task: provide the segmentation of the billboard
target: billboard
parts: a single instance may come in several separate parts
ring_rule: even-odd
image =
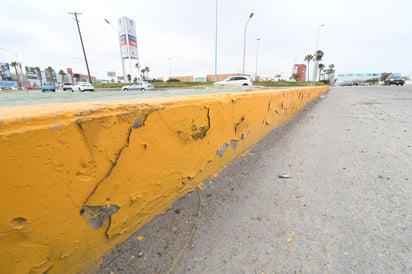
[[[129,18],[125,17],[123,17],[118,20],[119,26],[119,40],[121,53],[121,57],[124,59],[138,59],[138,48],[137,44],[136,31],[135,22]]]
[[[0,80],[5,81],[12,81],[12,75],[11,77],[10,67],[8,63],[0,63],[1,68],[0,69]]]
[[[32,67],[25,66],[27,67],[25,67],[27,79],[37,80],[38,78],[38,72],[36,68]]]
[[[112,71],[108,71],[107,74],[108,77],[112,77],[112,78],[116,77],[116,72]]]

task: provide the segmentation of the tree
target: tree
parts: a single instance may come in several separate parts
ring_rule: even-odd
[[[314,55],[315,66],[317,65],[320,60],[321,62],[324,55],[323,51],[319,50],[317,50]],[[315,70],[316,68],[314,69],[314,73],[316,72]],[[320,76],[319,74],[319,78],[320,80]],[[314,78],[316,78],[315,75]],[[313,80],[316,81],[316,79]]]
[[[141,70],[142,76],[142,77],[145,81],[147,79],[146,74],[147,72],[148,74],[150,70],[149,67],[146,66],[146,67]]]
[[[40,81],[40,85],[42,85],[42,80],[41,71],[39,67],[35,67],[36,72],[38,77]]]
[[[20,64],[18,62],[14,61],[9,64],[13,67],[14,67],[16,75],[18,85],[19,89],[21,88],[21,84],[19,75],[17,69],[17,68]]]
[[[290,78],[292,80],[297,81],[297,79],[301,76],[297,73],[293,73]]]
[[[305,56],[304,61],[307,61],[308,66],[307,67],[307,77],[308,81],[310,79],[309,74],[309,69],[310,61],[312,61],[314,57],[313,55],[309,54]]]
[[[148,74],[150,71],[149,67],[146,66],[144,69],[145,69],[145,74],[144,77],[145,75],[145,79],[149,77]]]
[[[45,71],[49,73],[46,74],[46,80],[50,79],[51,82],[53,82],[53,77],[52,72],[55,70],[50,66],[46,68]]]
[[[384,72],[382,73],[381,74],[380,81],[383,81],[391,75],[393,73],[388,72]]]
[[[61,80],[62,86],[65,81],[64,77],[66,74],[62,69],[59,71],[59,75],[61,75],[61,78],[62,82]]]
[[[322,71],[325,67],[325,65],[321,63],[318,65],[319,73],[319,81],[320,79],[320,78]]]
[[[319,50],[318,49],[315,53],[314,58],[314,60],[318,62],[321,61],[322,61],[322,59],[324,55],[323,51]]]
[[[140,67],[140,65],[138,61],[135,65],[136,68],[139,73],[141,72]],[[140,73],[139,79],[140,78],[142,77]]]
[[[127,79],[130,85],[132,77],[130,74],[129,74],[127,74]]]
[[[141,72],[141,78],[144,79],[145,79],[145,69],[142,69]]]

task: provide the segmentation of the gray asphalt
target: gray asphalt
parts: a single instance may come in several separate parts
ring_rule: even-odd
[[[335,87],[320,99],[309,105],[292,121],[273,132],[256,145],[249,154],[234,161],[215,178],[205,180],[205,190],[196,190],[177,202],[174,207],[145,226],[104,258],[98,273],[348,273],[412,273],[412,87]],[[288,180],[277,177],[281,172],[292,176]],[[143,236],[143,240],[137,241],[136,236]]]

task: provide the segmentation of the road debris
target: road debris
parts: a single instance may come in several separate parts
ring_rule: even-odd
[[[278,178],[287,179],[291,178],[291,175],[284,173],[282,173],[278,175]]]

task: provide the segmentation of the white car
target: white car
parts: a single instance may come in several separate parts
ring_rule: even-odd
[[[142,91],[150,89],[154,89],[154,86],[152,84],[145,82],[136,82],[131,85],[123,86],[122,89],[123,91],[134,90],[138,90]]]
[[[216,85],[227,85],[244,86],[252,86],[252,81],[250,77],[248,76],[233,76],[225,79],[223,81],[219,81],[214,83]]]
[[[69,90],[73,92],[74,90],[73,91],[73,87],[72,83],[64,83],[63,86],[63,91]]]
[[[82,91],[80,92],[89,91],[94,91],[94,86],[87,82],[79,82],[81,83],[77,83],[77,84],[72,86],[72,91]]]

